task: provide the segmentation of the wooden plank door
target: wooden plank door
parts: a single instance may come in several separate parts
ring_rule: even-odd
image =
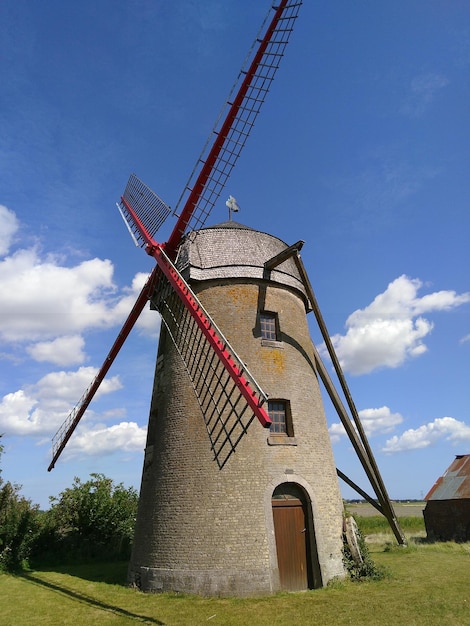
[[[272,505],[278,564],[281,589],[291,591],[308,589],[308,574],[307,559],[308,537],[305,510],[300,499],[272,499]]]

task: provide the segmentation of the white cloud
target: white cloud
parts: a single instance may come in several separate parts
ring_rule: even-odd
[[[461,421],[455,419],[451,417],[435,418],[435,420],[416,429],[410,429],[405,431],[402,435],[393,437],[386,441],[383,451],[387,453],[392,453],[415,449],[426,448],[442,440],[457,444],[463,444],[468,446],[470,442],[470,426]]]
[[[3,434],[8,435],[12,434],[19,435],[40,435],[46,432],[43,426],[38,423],[38,417],[36,409],[37,401],[34,397],[27,395],[22,389],[18,391],[5,395],[0,404],[0,427]]]
[[[41,342],[36,346],[29,346],[29,353],[38,360],[47,360],[62,365],[84,362],[83,346],[79,346],[78,335],[95,328],[109,328],[123,323],[129,314],[147,278],[147,274],[139,273],[134,277],[131,287],[124,288],[120,294],[113,280],[114,267],[111,261],[95,258],[67,267],[59,257],[51,255],[42,256],[36,247],[18,250],[0,261],[0,309],[1,313],[0,340],[17,345],[26,341]],[[0,205],[0,216],[3,220],[0,237],[0,251],[7,252],[11,238],[18,228],[18,222],[14,213]],[[146,334],[158,335],[160,320],[158,314],[146,305],[137,322],[137,327]],[[78,348],[75,360],[68,361],[66,357],[66,336],[74,336],[74,346],[70,345],[70,355]],[[59,343],[46,345],[51,340]]]
[[[332,443],[337,443],[342,437],[346,436],[346,432],[342,424],[343,423],[338,422],[331,425],[328,430],[329,430],[330,439]]]
[[[65,459],[75,458],[78,456],[92,456],[108,454],[118,451],[130,452],[143,451],[145,447],[147,428],[138,426],[135,422],[121,422],[121,423],[106,427],[102,425],[97,425],[91,429],[78,431],[70,440],[64,454]]]
[[[127,295],[122,298],[116,307],[116,313],[121,315],[123,320],[127,317],[143,287],[148,278],[148,274],[144,273],[137,273],[133,279],[131,288],[126,290]],[[161,318],[155,310],[151,310],[149,304],[146,304],[136,323],[136,327],[142,331],[147,335],[154,337],[158,336]]]
[[[4,205],[0,205],[0,222],[1,226],[0,231],[0,257],[8,253],[13,238],[19,227],[19,223],[14,212],[10,210]]]
[[[407,98],[401,109],[403,114],[413,117],[417,117],[423,114],[428,107],[433,101],[438,91],[449,85],[449,80],[443,75],[435,73],[427,73],[416,76],[412,80],[410,86],[410,90]]]
[[[385,406],[378,408],[370,408],[359,411],[359,416],[367,437],[379,434],[383,434],[391,432],[395,427],[403,421],[403,417],[398,413],[391,413],[389,407]]]
[[[59,265],[54,258],[40,259],[34,249],[20,251],[0,262],[0,309],[2,313],[2,325],[0,329],[0,337],[6,341],[14,341],[44,339],[81,331],[93,327],[107,327],[116,322],[115,306],[111,297],[116,290],[112,281],[113,267],[109,260],[92,259],[70,268]]]
[[[63,368],[85,362],[85,332],[94,329],[105,329],[122,324],[128,316],[149,275],[142,273],[136,274],[131,285],[119,292],[113,280],[114,267],[110,261],[94,258],[68,267],[59,256],[42,255],[39,248],[24,248],[0,259],[0,340],[5,348],[10,345],[12,354],[2,351],[2,357],[16,363],[22,362],[17,354],[20,349],[37,362],[50,363]],[[50,440],[98,373],[97,368],[81,366],[77,371],[57,371],[46,374],[36,382],[15,390],[0,399],[0,432],[10,436],[34,437],[40,444]],[[132,422],[124,422],[126,411],[120,405],[98,415],[91,405],[67,447],[74,453],[101,454],[117,449],[128,451],[141,450],[145,447],[145,429]],[[19,224],[14,213],[0,206],[0,253],[7,254]],[[161,318],[146,304],[136,324],[137,328],[147,335],[157,336]],[[122,388],[118,376],[104,378],[95,396],[96,398]],[[96,421],[113,420],[121,423],[107,427]]]
[[[98,369],[94,367],[80,367],[76,372],[68,372],[62,371],[49,373],[39,380],[34,387],[41,402],[45,402],[51,399],[60,399],[69,402],[75,402],[81,395],[83,391],[87,388],[98,372]],[[96,393],[96,398],[122,388],[121,384],[118,377],[114,376],[105,379]]]
[[[397,367],[409,358],[419,356],[428,349],[422,340],[433,330],[433,324],[421,315],[435,311],[447,311],[470,301],[470,293],[458,294],[454,291],[440,291],[418,298],[417,293],[422,286],[421,281],[402,275],[389,284],[384,293],[378,295],[370,305],[351,314],[346,322],[347,331],[345,335],[336,334],[332,337],[332,341],[344,370],[356,375],[368,373],[380,367]],[[323,346],[322,353],[326,353]]]
[[[385,434],[391,432],[395,427],[403,421],[403,417],[398,413],[392,413],[387,405],[379,408],[372,408],[364,409],[358,412],[361,423],[367,436],[370,437],[380,434]],[[337,442],[343,437],[347,435],[342,423],[334,423],[329,428],[330,437],[333,444]]]
[[[55,372],[47,374],[34,385],[5,395],[0,402],[0,432],[10,436],[44,436],[51,437],[62,423],[84,391],[90,384],[97,372],[97,368],[87,367],[82,367],[75,372]],[[112,392],[122,387],[118,377],[110,377],[103,381],[95,397]],[[90,417],[94,414],[88,409],[87,415]]]
[[[68,366],[82,363],[85,359],[84,349],[85,341],[80,335],[67,336],[59,337],[49,342],[40,342],[28,347],[27,351],[34,360],[41,362],[49,362],[61,366]]]

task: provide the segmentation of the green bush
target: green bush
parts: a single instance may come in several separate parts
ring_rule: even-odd
[[[344,532],[343,535],[343,563],[352,581],[379,580],[384,578],[386,574],[384,569],[376,565],[372,559],[368,548],[366,544],[364,536],[358,527],[356,533],[357,543],[362,561],[355,559],[352,553]]]
[[[83,562],[94,560],[124,560],[130,557],[138,500],[137,491],[133,488],[125,488],[122,483],[117,485],[102,474],[92,474],[86,483],[75,476],[72,487],[66,489],[56,497],[50,497],[51,509],[44,512],[20,495],[20,486],[0,480],[0,570],[11,571],[20,569],[31,564]],[[0,458],[4,447],[0,445]]]
[[[21,568],[28,560],[35,534],[38,510],[38,506],[33,506],[30,501],[19,495],[20,487],[9,482],[4,483],[0,477],[0,570],[7,571],[13,571]],[[0,445],[0,456],[4,447]]]
[[[75,562],[79,561],[125,559],[129,558],[139,495],[134,488],[126,488],[121,484],[115,485],[113,481],[102,474],[91,474],[89,481],[83,482],[77,477],[74,478],[73,486],[64,490],[59,496],[50,498],[51,508],[40,519],[40,526],[35,542],[33,557],[36,562]]]

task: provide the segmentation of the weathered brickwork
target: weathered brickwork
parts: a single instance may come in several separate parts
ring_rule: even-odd
[[[221,470],[215,461],[198,403],[183,364],[170,339],[162,332],[156,371],[133,554],[128,578],[146,591],[174,590],[210,595],[246,595],[272,592],[280,589],[271,501],[274,488],[284,483],[294,483],[303,489],[309,504],[322,583],[344,574],[341,555],[342,503],[315,367],[306,314],[306,301],[301,289],[296,288],[295,266],[289,264],[289,280],[283,280],[281,265],[275,283],[271,277],[243,276],[239,266],[232,279],[226,275],[227,267],[234,268],[233,259],[220,259],[220,251],[213,264],[206,259],[209,279],[204,280],[204,263],[197,268],[199,280],[191,284],[201,301],[270,398],[290,401],[294,432],[289,445],[278,445],[257,420],[253,421],[232,455]],[[257,257],[251,266],[260,269],[260,247],[262,263],[279,252],[279,240],[268,235],[243,229],[244,249],[242,259]],[[262,309],[278,313],[280,333],[279,342],[264,345],[260,336],[259,313]],[[236,248],[240,232],[232,226],[219,231],[227,255]],[[186,251],[186,270],[191,281],[191,251]],[[203,237],[197,237],[199,250],[204,244]],[[210,232],[210,241],[217,239],[217,233]],[[219,263],[219,276],[214,268]],[[255,251],[251,256],[250,242]]]

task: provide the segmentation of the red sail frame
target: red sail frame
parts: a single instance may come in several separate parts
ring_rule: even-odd
[[[231,104],[225,120],[221,128],[216,134],[216,138],[208,156],[204,160],[196,181],[192,188],[173,230],[166,244],[154,246],[153,240],[147,242],[151,249],[146,251],[153,255],[157,254],[157,265],[152,272],[98,373],[76,406],[54,436],[53,443],[53,457],[47,471],[51,471],[90,403],[155,288],[159,268],[163,270],[162,249],[173,260],[182,237],[187,227],[220,156],[243,101],[247,97],[252,81],[256,80],[256,71],[286,10],[292,9],[292,13],[287,18],[292,21],[296,19],[301,0],[281,0],[270,23],[263,38],[259,41],[259,46],[236,96]],[[269,426],[270,422],[268,415],[252,398],[248,401],[264,426]],[[292,28],[285,28],[287,34],[283,35],[280,47],[283,51]],[[248,392],[244,381],[240,378],[239,387],[249,398],[252,392]],[[220,357],[226,360],[228,369],[233,367],[222,350]],[[201,320],[201,330],[206,327],[206,322]],[[233,375],[241,375],[234,368]],[[213,338],[215,350],[217,345],[217,340]],[[239,152],[233,156],[238,159]],[[268,83],[273,79],[271,75]]]
[[[152,249],[151,253],[160,268],[172,286],[174,290],[210,344],[219,359],[243,396],[248,405],[260,422],[263,427],[268,428],[271,424],[271,420],[261,405],[262,403],[252,385],[245,377],[236,364],[225,342],[221,340],[213,325],[204,312],[201,307],[163,251],[162,247],[157,245]]]
[[[202,194],[221,152],[243,102],[246,97],[253,79],[260,64],[285,10],[292,7],[297,11],[302,3],[289,0],[282,0],[275,10],[275,14],[259,46],[236,96],[230,106],[228,113],[222,126],[217,132],[215,140],[208,155],[204,160],[202,168],[193,187],[170,237],[164,246],[166,254],[172,259],[196,207],[198,201]],[[292,19],[296,18],[295,14]]]

